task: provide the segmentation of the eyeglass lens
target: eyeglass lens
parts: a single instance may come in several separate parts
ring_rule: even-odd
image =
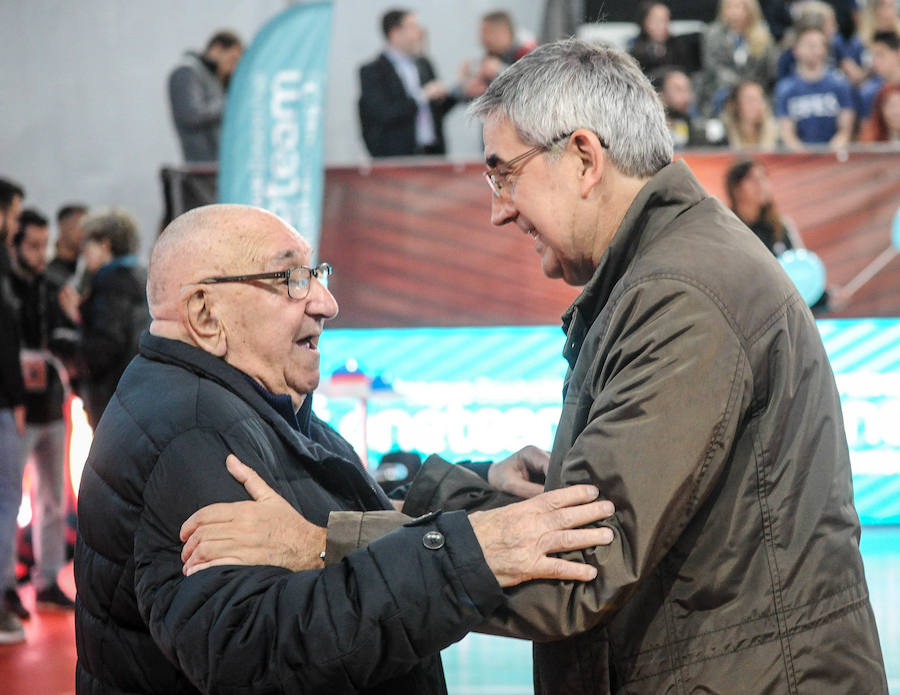
[[[328,281],[332,271],[331,266],[327,263],[322,263],[314,268],[310,268],[303,266],[291,268],[289,272],[288,282],[289,294],[296,298],[305,298],[309,292],[311,282],[311,278],[314,274],[324,288],[328,288]]]

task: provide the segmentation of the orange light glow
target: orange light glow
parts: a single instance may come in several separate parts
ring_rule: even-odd
[[[67,458],[69,474],[73,492],[76,499],[85,462],[89,452],[93,436],[93,431],[88,423],[82,400],[76,396],[69,400],[69,407],[66,412],[68,424]]]

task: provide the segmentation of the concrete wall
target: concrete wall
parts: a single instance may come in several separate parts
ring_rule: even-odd
[[[158,172],[161,165],[180,162],[180,151],[171,122],[166,93],[166,76],[185,49],[201,49],[216,28],[233,28],[249,43],[261,26],[290,3],[285,0],[189,0],[78,0],[0,0],[0,165],[0,175],[18,180],[28,189],[26,203],[51,214],[64,202],[78,200],[93,206],[116,205],[132,210],[141,222],[142,254],[148,254],[163,209]],[[381,50],[379,18],[385,10],[398,4],[390,0],[335,0],[327,106],[326,159],[329,164],[353,164],[366,158],[355,111],[359,88],[356,68]],[[417,11],[430,36],[430,52],[441,78],[452,83],[462,60],[479,56],[478,30],[480,14],[494,9],[507,8],[521,27],[537,34],[544,0],[410,0],[399,4]],[[480,157],[480,129],[466,123],[462,108],[455,109],[446,122],[451,158],[470,159]]]

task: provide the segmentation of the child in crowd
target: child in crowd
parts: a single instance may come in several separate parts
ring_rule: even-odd
[[[864,82],[868,76],[868,70],[864,66],[867,62],[866,47],[856,34],[846,38],[840,33],[834,7],[820,0],[805,0],[795,4],[792,10],[795,17],[795,26],[820,22],[828,40],[828,51],[827,62],[828,66],[842,71],[851,84],[858,85]],[[784,49],[778,61],[778,80],[791,75],[795,70],[796,62],[792,48],[796,38],[796,31],[792,29],[787,32],[783,43]]]
[[[795,74],[779,80],[775,94],[776,111],[783,143],[790,150],[801,151],[812,145],[828,145],[832,150],[844,147],[850,142],[855,120],[852,92],[847,80],[840,74],[827,68],[827,54],[828,38],[820,22],[798,25],[793,51],[797,64]]]

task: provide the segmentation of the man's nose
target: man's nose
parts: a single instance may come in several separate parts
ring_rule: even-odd
[[[508,195],[498,196],[492,194],[491,199],[492,203],[491,208],[491,223],[496,226],[501,226],[514,220],[516,215],[515,207],[512,203]]]
[[[329,290],[324,284],[315,277],[311,279],[311,283],[306,311],[310,315],[321,317],[327,320],[335,318],[338,314],[339,309],[336,300]]]

